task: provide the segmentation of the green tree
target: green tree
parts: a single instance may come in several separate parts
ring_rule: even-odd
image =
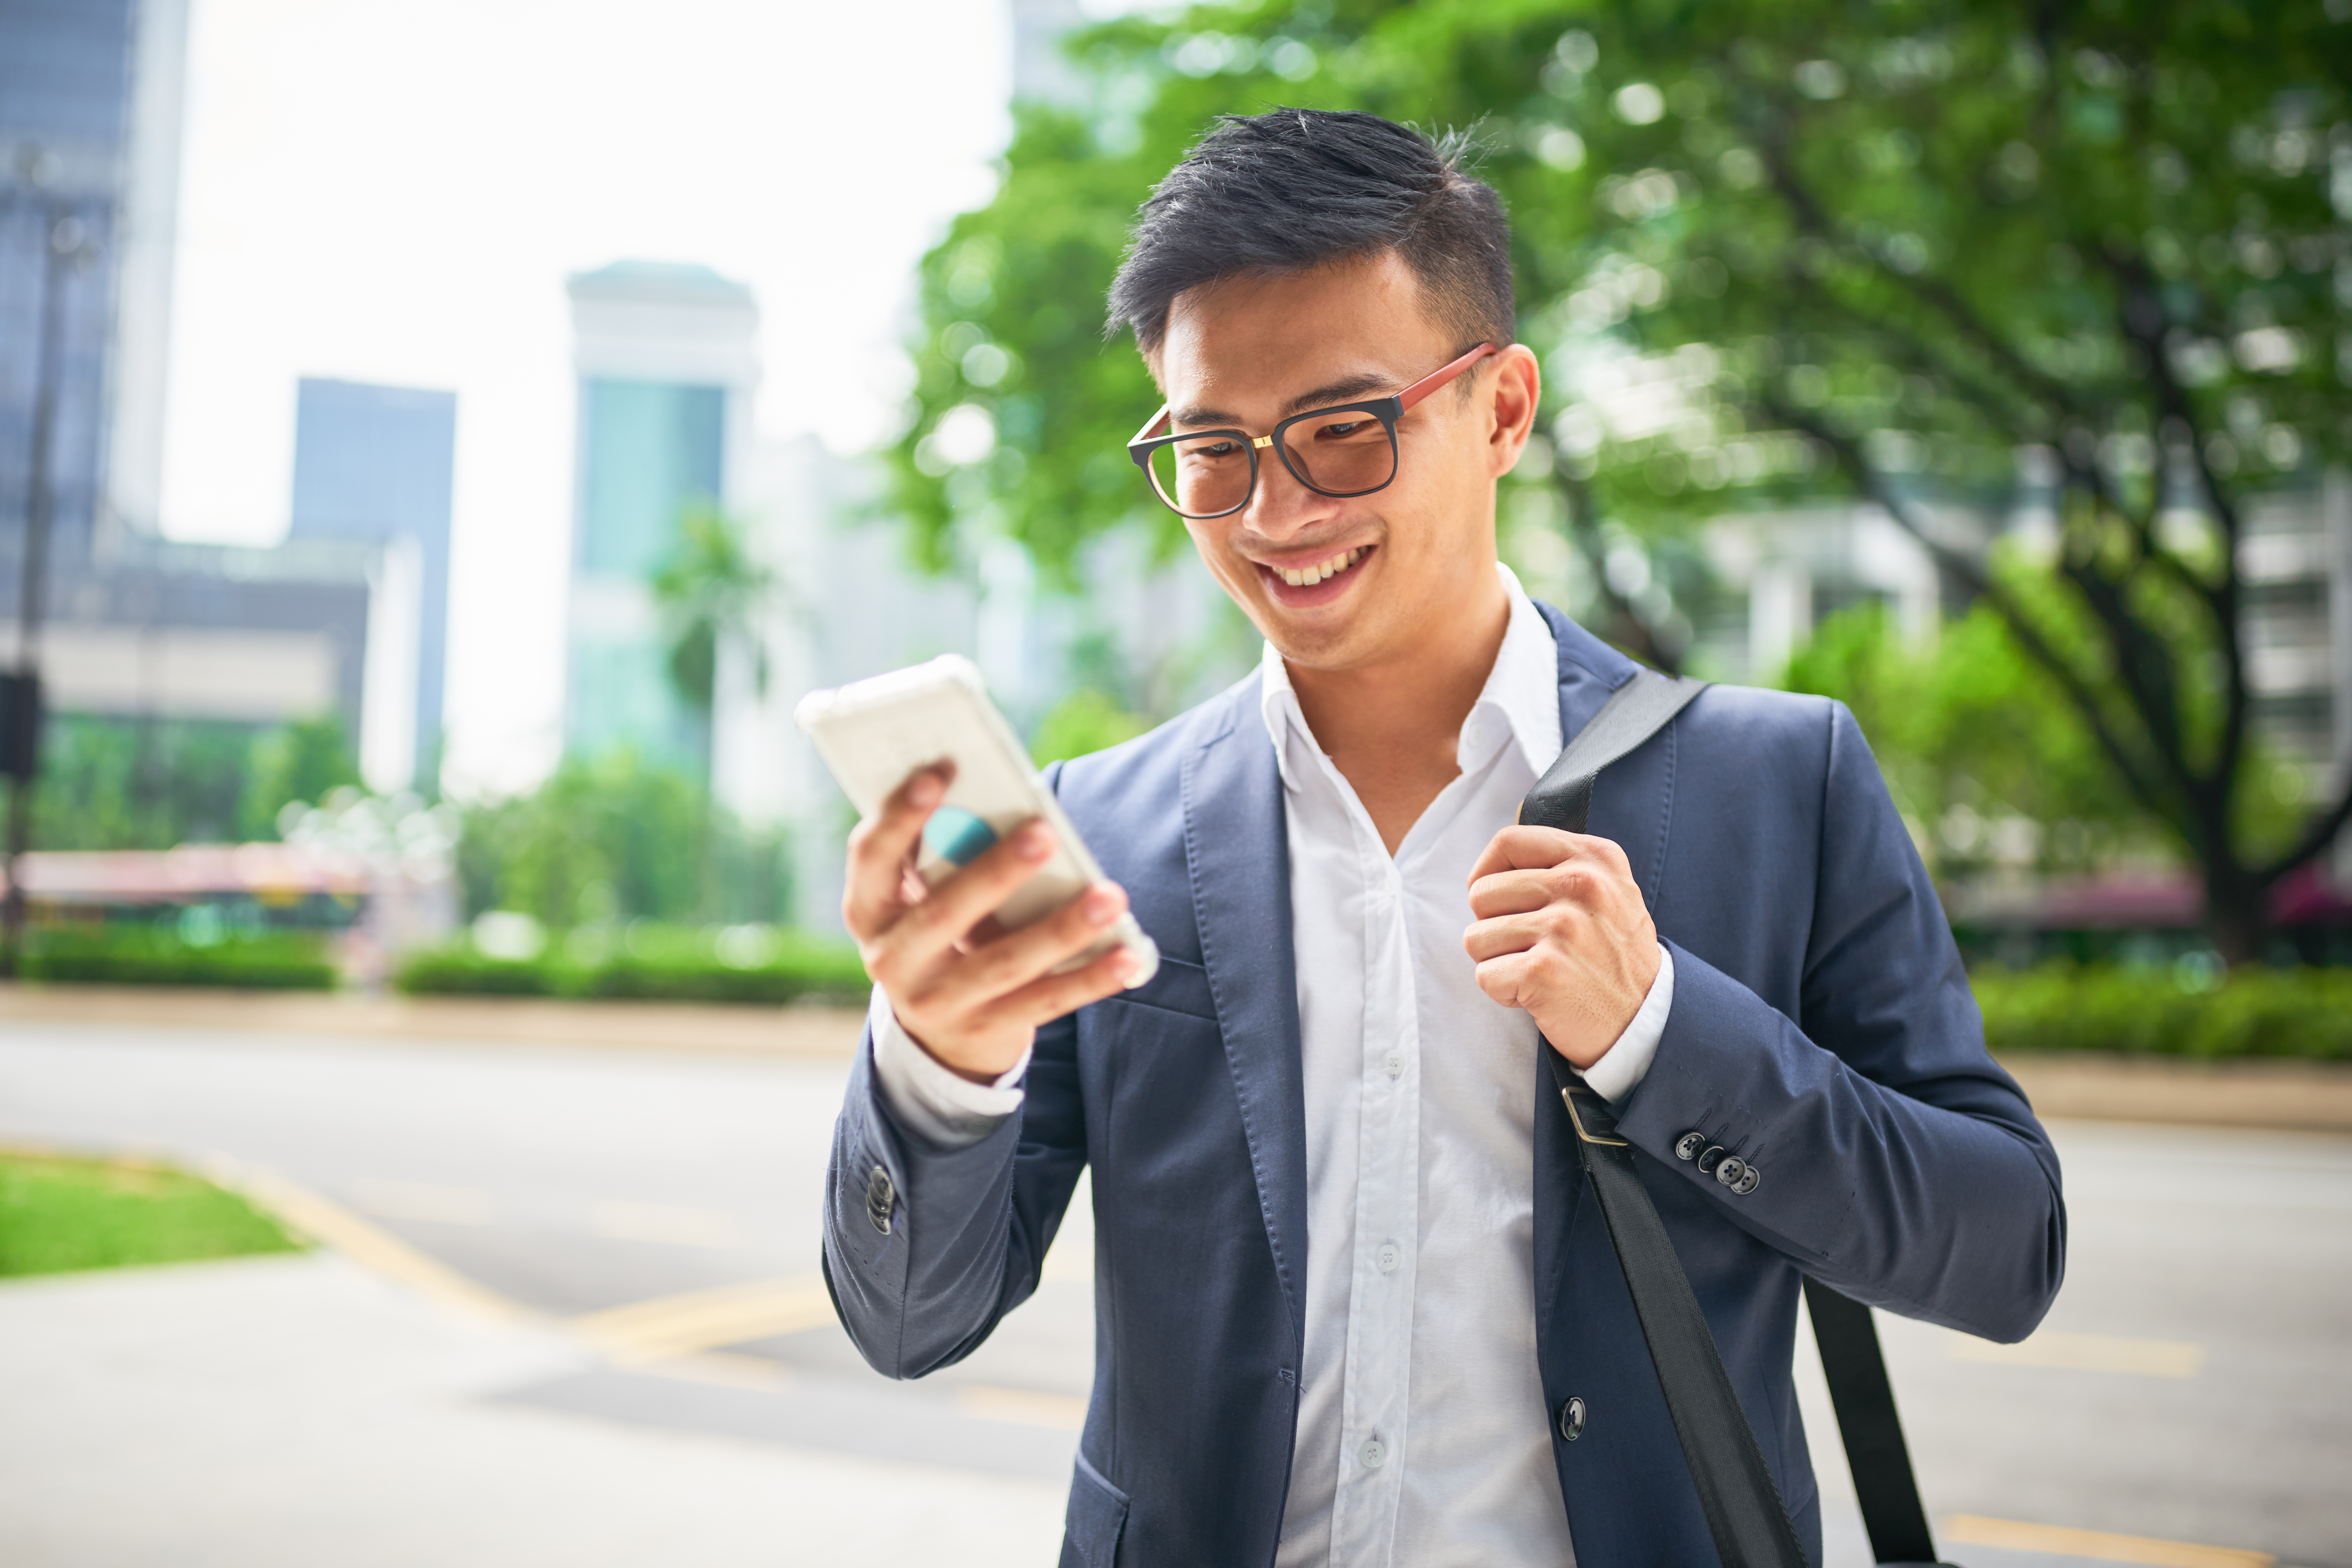
[[[1003,527],[1055,564],[1093,530],[1141,522],[1172,542],[1179,525],[1150,507],[1119,447],[1157,400],[1130,351],[1103,345],[1090,328],[1136,199],[1216,114],[1289,104],[1365,109],[1430,126],[1479,124],[1517,228],[1522,338],[1545,355],[1555,453],[1528,466],[1591,558],[1612,523],[1657,538],[1723,511],[1831,490],[1874,499],[2054,686],[2116,786],[2200,867],[2214,939],[2233,962],[2259,951],[2268,889],[2326,847],[2352,813],[2352,786],[2273,835],[2244,801],[2253,770],[2240,549],[2252,497],[2311,481],[2348,444],[2340,335],[2352,310],[2352,23],[2339,0],[1963,4],[1953,0],[1272,0],[1101,26],[1071,46],[1095,95],[1084,111],[1024,108],[995,200],[961,218],[924,264],[916,419],[896,452],[900,498],[938,560],[964,526]],[[2053,540],[2032,590],[1989,569],[1964,528],[2015,499],[2020,452],[2042,454]],[[1635,650],[1669,654],[1675,605],[1666,593],[1609,606]]]
[[[740,641],[751,653],[755,682],[765,691],[766,657],[757,625],[758,616],[773,588],[773,575],[751,556],[741,525],[713,508],[696,505],[682,514],[680,542],[652,575],[650,585],[662,614],[669,644],[667,668],[675,690],[697,710],[708,715],[713,706],[719,648],[723,641]]]
[[[630,919],[774,921],[783,918],[791,904],[785,846],[781,835],[749,830],[712,805],[699,782],[680,772],[650,765],[625,748],[592,760],[569,757],[545,783],[529,794],[465,808],[457,866],[467,916],[496,909],[530,914],[550,928],[563,929]]]
[[[332,787],[359,781],[341,719],[330,715],[264,729],[225,721],[58,715],[48,721],[33,835],[36,848],[63,850],[161,849],[183,843],[276,837],[278,811],[291,800],[319,801]]]
[[[361,784],[357,764],[341,717],[331,714],[286,724],[256,737],[249,751],[245,787],[238,810],[242,836],[255,839],[278,837],[277,818],[288,804],[297,802],[317,804],[338,786]]]

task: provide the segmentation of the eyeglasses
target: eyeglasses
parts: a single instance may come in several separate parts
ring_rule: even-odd
[[[1500,349],[1486,342],[1393,395],[1314,410],[1284,419],[1265,437],[1231,428],[1169,435],[1171,412],[1165,404],[1128,445],[1130,458],[1147,474],[1161,501],[1183,518],[1200,520],[1229,515],[1247,506],[1257,481],[1259,450],[1271,447],[1299,483],[1321,495],[1343,500],[1372,493],[1392,483],[1398,465],[1397,424],[1406,411]]]

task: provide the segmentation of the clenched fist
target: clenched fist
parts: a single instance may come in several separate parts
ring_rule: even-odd
[[[1475,918],[1463,939],[1483,990],[1496,1002],[1530,1012],[1547,1039],[1579,1070],[1590,1068],[1622,1034],[1643,1005],[1662,963],[1655,929],[1622,849],[1609,839],[1537,826],[1513,826],[1496,835],[1471,871],[1470,903]]]

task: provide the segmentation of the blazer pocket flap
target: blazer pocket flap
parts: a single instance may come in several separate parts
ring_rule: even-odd
[[[1204,967],[1163,954],[1152,978],[1135,990],[1115,994],[1110,1000],[1132,1003],[1216,1021],[1216,1008]]]
[[[1108,1481],[1081,1454],[1076,1457],[1066,1524],[1066,1540],[1061,1560],[1062,1568],[1115,1568],[1118,1546],[1130,1505],[1129,1497]]]

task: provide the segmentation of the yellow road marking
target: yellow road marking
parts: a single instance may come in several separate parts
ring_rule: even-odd
[[[358,1207],[381,1217],[484,1227],[493,1223],[493,1209],[487,1194],[474,1188],[397,1180],[362,1180],[351,1184],[352,1197]]]
[[[967,1414],[982,1419],[1076,1432],[1082,1429],[1087,1401],[1076,1397],[985,1385],[960,1385],[955,1390],[956,1404]]]
[[[341,1254],[355,1265],[396,1282],[458,1313],[482,1321],[502,1324],[536,1321],[538,1314],[476,1283],[342,1206],[277,1173],[221,1159],[206,1163],[205,1174],[269,1211],[294,1231]]]
[[[608,1237],[721,1250],[740,1249],[745,1242],[740,1228],[730,1215],[710,1210],[620,1201],[599,1204],[593,1214],[594,1229]]]
[[[1952,1336],[1947,1352],[1951,1359],[2008,1365],[2060,1368],[2175,1378],[2192,1378],[2202,1369],[2205,1349],[2196,1343],[2043,1331],[2019,1343],[2004,1345],[1964,1335]]]
[[[2267,1568],[2277,1561],[2273,1554],[2255,1551],[2194,1544],[1969,1515],[1954,1515],[1944,1520],[1942,1533],[1945,1542],[2167,1568]]]
[[[694,1353],[758,1339],[807,1331],[835,1321],[832,1303],[820,1275],[807,1275],[786,1279],[754,1282],[665,1297],[602,1310],[570,1320],[572,1331],[618,1363],[634,1364]]]

